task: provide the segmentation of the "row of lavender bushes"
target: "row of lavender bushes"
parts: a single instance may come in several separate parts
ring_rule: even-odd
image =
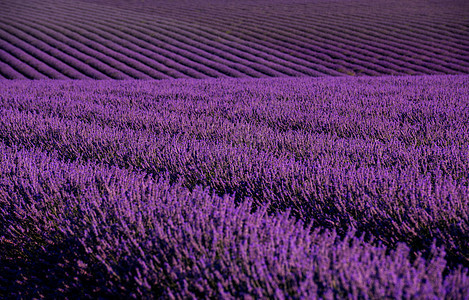
[[[248,296],[268,299],[317,298],[331,299],[340,298],[462,298],[466,295],[469,282],[467,271],[460,268],[447,272],[443,251],[432,246],[429,258],[411,257],[409,248],[400,242],[393,250],[358,237],[351,230],[342,238],[334,231],[311,227],[295,221],[286,213],[267,215],[267,208],[261,207],[252,213],[252,201],[248,199],[236,206],[234,197],[227,195],[220,197],[199,186],[188,190],[179,183],[171,184],[164,177],[157,179],[147,174],[95,164],[61,162],[55,157],[33,149],[28,151],[2,146],[0,150],[1,172],[0,201],[1,259],[0,293],[19,298],[63,296],[92,298],[99,297],[144,298],[161,297],[171,299],[180,298],[240,298]]]
[[[44,5],[44,1],[28,1],[0,2],[1,14],[0,33],[8,53],[0,52],[0,58],[17,72],[7,69],[0,75],[7,78],[84,78],[149,79],[180,78],[294,76],[407,74],[454,74],[467,73],[469,66],[467,47],[469,43],[464,32],[459,10],[450,5],[444,10],[433,2],[419,18],[403,17],[405,10],[396,9],[396,4],[385,5],[374,15],[365,10],[358,13],[345,3],[340,3],[334,10],[341,14],[331,14],[329,5],[319,1],[305,5],[292,4],[285,10],[286,3],[261,9],[243,10],[239,4],[224,9],[201,3],[181,6],[176,2],[162,4],[142,11],[117,9],[115,5],[110,7],[101,2],[97,4],[66,2]],[[423,3],[414,3],[408,7],[411,11]],[[35,71],[26,70],[29,64]]]
[[[118,295],[122,297],[242,297],[245,293],[255,297],[297,298],[304,297],[344,298],[463,298],[468,296],[469,182],[469,81],[467,76],[415,77],[235,80],[127,81],[34,81],[5,82],[0,91],[0,112],[1,170],[0,183],[2,292],[23,296],[77,293],[85,297]]]

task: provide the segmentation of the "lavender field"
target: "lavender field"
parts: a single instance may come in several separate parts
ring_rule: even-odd
[[[65,79],[149,79],[231,77],[260,77],[364,75],[375,76],[382,75],[469,74],[469,2],[464,0],[385,0],[172,0],[0,0],[0,76],[9,79],[40,79],[44,78]]]
[[[0,150],[1,170],[2,282],[9,293],[50,293],[56,291],[70,295],[188,297],[242,297],[245,293],[256,297],[461,298],[468,295],[469,233],[469,76],[445,76],[418,77],[269,79],[225,79],[162,81],[5,81],[1,90]]]
[[[218,1],[213,0],[177,1],[0,0],[0,299],[469,299],[469,5],[464,1],[428,1],[314,0],[310,1],[262,0]]]

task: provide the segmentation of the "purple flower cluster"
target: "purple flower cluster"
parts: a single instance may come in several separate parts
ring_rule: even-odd
[[[21,297],[40,296],[51,296],[52,290],[59,294],[108,297],[114,295],[133,297],[161,296],[166,298],[207,297],[240,298],[246,295],[263,298],[280,298],[321,297],[332,299],[337,297],[368,298],[460,297],[466,293],[469,282],[467,272],[459,268],[444,276],[446,263],[441,250],[432,246],[431,257],[426,260],[419,257],[410,259],[409,247],[399,243],[394,250],[365,241],[352,231],[340,238],[335,231],[315,229],[292,220],[287,212],[268,217],[265,206],[252,213],[252,202],[248,200],[236,206],[232,196],[220,197],[197,185],[190,191],[179,183],[171,185],[164,179],[156,179],[146,174],[92,164],[66,163],[36,150],[17,150],[3,146],[0,150],[2,166],[1,213],[2,276],[5,285],[2,291]]]
[[[160,81],[2,81],[0,96],[0,294],[21,297],[61,296],[146,298],[150,297],[181,298],[357,298],[440,298],[463,299],[469,297],[469,76],[425,76],[368,78],[227,79]]]

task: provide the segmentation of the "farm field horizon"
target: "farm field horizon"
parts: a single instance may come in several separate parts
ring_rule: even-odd
[[[0,299],[56,298],[90,299],[469,299],[469,5],[468,1],[274,0],[197,0],[193,1],[125,0],[0,0]]]
[[[258,0],[225,1],[209,0],[186,1],[182,0],[168,1],[152,0],[140,1],[2,0],[0,4],[0,78],[13,79],[129,79],[133,78],[142,79],[250,77],[360,76],[445,74],[469,74],[468,2],[455,0],[437,1],[424,1],[316,0],[312,1]]]

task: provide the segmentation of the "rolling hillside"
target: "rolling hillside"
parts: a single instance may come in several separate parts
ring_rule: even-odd
[[[173,78],[321,76],[403,74],[469,74],[469,2],[465,1],[383,1],[360,0],[350,1],[289,1],[285,0],[231,1],[198,0],[194,1],[162,1],[158,0],[110,1],[1,0],[0,5],[0,78],[9,79],[168,79]]]

